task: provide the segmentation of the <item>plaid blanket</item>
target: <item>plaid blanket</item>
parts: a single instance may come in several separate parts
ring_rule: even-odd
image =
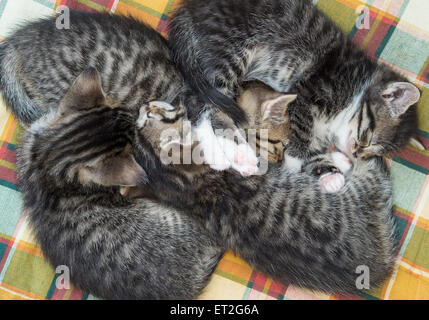
[[[421,151],[409,146],[389,159],[393,178],[395,214],[401,239],[395,271],[391,278],[387,280],[381,288],[361,293],[357,296],[324,295],[283,285],[254,270],[240,258],[228,252],[220,263],[208,287],[202,295],[201,299],[429,299],[429,151]],[[317,6],[335,21],[342,30],[372,58],[392,66],[410,78],[424,92],[418,107],[419,115],[419,133],[421,139],[429,149],[429,20],[427,16],[429,9],[429,0],[311,0]],[[2,102],[0,103],[0,299],[92,299],[95,298],[75,288],[59,289],[55,285],[58,275],[45,259],[29,229],[15,175],[15,152],[21,130]],[[146,22],[165,35],[169,14],[179,3],[175,0],[0,0],[0,40],[4,38],[18,23],[45,15],[52,15],[59,5],[66,5],[70,8],[89,11],[106,11],[122,14],[130,14]]]

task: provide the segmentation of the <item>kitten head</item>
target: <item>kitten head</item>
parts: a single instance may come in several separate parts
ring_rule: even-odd
[[[137,132],[140,146],[144,144],[148,144],[156,156],[161,158],[164,150],[169,150],[168,155],[174,157],[177,164],[182,164],[183,148],[185,146],[191,147],[194,143],[194,137],[191,129],[191,125],[188,120],[185,107],[180,102],[175,106],[169,103],[162,101],[153,101],[143,105],[139,111],[139,116],[136,123]]]
[[[349,151],[357,158],[365,158],[373,156],[383,156],[390,152],[395,151],[400,149],[410,142],[412,143],[416,141],[417,117],[415,105],[420,98],[420,92],[415,86],[407,82],[394,82],[381,79],[378,85],[371,86],[366,92],[362,98],[361,105],[350,123]]]
[[[146,177],[145,171],[138,165],[134,158],[131,146],[133,139],[134,128],[132,115],[125,109],[112,106],[102,89],[100,76],[95,69],[88,69],[77,78],[60,102],[57,110],[51,110],[49,114],[32,124],[26,133],[20,149],[21,169],[28,172],[30,176],[26,180],[33,178],[38,179],[42,178],[58,186],[71,183],[92,186],[98,185],[105,186],[133,186],[142,182]]]
[[[277,92],[265,85],[259,82],[249,82],[239,89],[238,105],[244,110],[247,115],[248,119],[247,129],[256,129],[256,143],[249,142],[251,146],[256,145],[256,152],[262,154],[267,153],[269,162],[281,162],[283,159],[284,151],[289,141],[290,129],[290,125],[287,110],[289,104],[295,100],[297,96],[294,94],[286,94]],[[268,130],[267,140],[263,139],[260,135],[262,129]],[[250,134],[249,139],[254,138]]]

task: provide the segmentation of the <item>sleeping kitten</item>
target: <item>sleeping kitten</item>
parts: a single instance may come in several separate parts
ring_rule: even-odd
[[[380,284],[392,271],[395,253],[394,223],[390,177],[385,164],[381,158],[376,157],[368,160],[358,159],[356,165],[345,175],[345,186],[337,193],[326,193],[319,185],[319,168],[335,166],[332,155],[326,155],[321,163],[310,161],[303,174],[292,174],[272,164],[267,174],[245,178],[231,171],[214,171],[202,166],[198,172],[188,170],[186,166],[163,165],[159,157],[161,147],[158,133],[169,128],[186,116],[183,106],[173,106],[163,103],[153,102],[141,108],[137,131],[138,140],[135,146],[136,159],[147,171],[150,185],[163,201],[183,210],[194,217],[213,234],[223,241],[224,245],[231,248],[258,270],[284,283],[327,292],[356,291],[357,267],[365,266],[369,267],[371,287]],[[157,117],[151,117],[148,113],[156,113]]]
[[[152,28],[134,19],[104,13],[96,14],[71,11],[70,16],[70,29],[57,29],[55,17],[40,20],[26,25],[19,29],[0,45],[0,87],[7,104],[21,124],[27,125],[40,117],[50,109],[58,107],[59,101],[79,74],[89,67],[97,69],[102,79],[104,90],[113,101],[136,111],[145,102],[156,99],[162,99],[170,102],[184,89],[184,82],[171,59],[166,40]]]
[[[240,95],[238,99],[239,106],[243,109],[249,120],[245,131],[250,131],[254,130],[255,134],[248,133],[251,139],[250,145],[254,147],[257,154],[265,161],[272,163],[281,163],[283,159],[284,149],[288,142],[288,137],[290,133],[290,128],[287,113],[287,105],[297,97],[294,95],[289,95],[276,92],[261,83],[246,83],[240,90]],[[198,143],[194,134],[191,138],[191,141],[187,141],[187,135],[182,133],[184,129],[189,128],[184,125],[188,119],[184,112],[179,114],[176,109],[163,102],[158,101],[155,103],[166,107],[164,108],[151,108],[151,104],[146,104],[147,112],[139,120],[140,126],[150,126],[150,119],[156,119],[167,124],[169,130],[174,130],[178,133],[175,135],[170,135],[168,141],[163,142],[162,134],[166,131],[164,126],[158,126],[155,122],[155,126],[151,127],[151,140],[155,140],[159,139],[161,141],[156,152],[161,155],[163,151],[169,154],[174,151],[178,152],[178,160],[175,164],[182,168],[185,162],[183,154],[186,146],[190,147],[195,149]],[[121,194],[132,198],[149,196],[156,197],[147,187],[121,187]],[[189,163],[186,170],[193,174],[206,171],[207,168]],[[330,172],[334,170],[331,166],[324,167],[322,161],[319,161],[320,169],[326,172]],[[219,118],[222,115],[216,114]]]
[[[170,43],[174,60],[189,84],[204,100],[213,103],[237,123],[243,123],[246,117],[233,100],[237,93],[237,88],[243,81],[260,80],[280,92],[296,92],[299,96],[288,108],[292,131],[285,158],[288,168],[295,172],[299,171],[304,160],[323,145],[333,143],[342,151],[359,158],[381,156],[404,147],[416,134],[417,122],[415,105],[420,97],[420,91],[415,86],[386,66],[378,64],[368,58],[324,15],[313,6],[310,1],[292,0],[263,0],[247,1],[213,0],[202,6],[199,0],[186,0],[176,13],[169,26]],[[201,116],[210,119],[210,113],[206,112]],[[417,140],[413,139],[413,143],[424,148]],[[201,124],[210,121],[202,119]]]
[[[110,299],[193,299],[204,289],[224,250],[200,227],[189,217],[170,206],[146,199],[128,200],[119,193],[119,186],[131,186],[146,182],[146,173],[134,160],[131,147],[134,132],[132,115],[128,110],[119,107],[113,108],[102,92],[101,79],[93,68],[79,76],[55,109],[31,124],[24,136],[18,150],[17,165],[18,179],[31,226],[44,254],[53,266],[66,265],[70,270],[71,281],[74,285],[101,298]]]
[[[99,71],[103,84],[103,90],[107,92],[112,104],[122,105],[136,112],[147,101],[158,99],[172,103],[180,100],[187,104],[191,110],[197,111],[193,114],[189,111],[190,120],[196,125],[200,110],[209,107],[188,89],[179,72],[172,61],[166,40],[158,33],[146,25],[131,18],[110,15],[105,13],[95,14],[71,11],[70,16],[71,22],[70,29],[57,29],[54,17],[31,23],[19,29],[0,45],[0,87],[7,104],[22,126],[27,126],[53,108],[57,108],[59,101],[76,77],[88,67],[94,67]],[[213,154],[213,144],[207,143],[206,155],[217,154],[217,158],[206,158],[206,162],[222,170],[231,167],[241,172],[248,170],[248,166],[235,162],[235,156],[236,150],[234,144],[231,151],[232,155],[226,163],[220,144],[214,145],[221,151]],[[254,163],[258,162],[246,143],[241,143],[241,148],[248,153]],[[208,131],[212,130],[211,124]]]
[[[248,135],[250,145],[256,145],[255,151],[258,155],[262,154],[267,155],[268,161],[272,163],[282,163],[284,151],[288,147],[290,132],[290,125],[287,113],[288,106],[296,99],[296,95],[281,94],[258,82],[251,82],[238,89],[239,95],[237,99],[239,107],[244,111],[248,119],[247,129],[257,129],[256,135]],[[323,150],[325,152],[312,157],[304,166],[304,171],[319,177],[319,183],[323,191],[331,193],[339,191],[345,184],[344,175],[348,173],[353,164],[347,156],[340,152],[333,150]],[[265,129],[268,131],[267,140],[260,139],[260,129]]]
[[[284,150],[289,142],[290,130],[290,125],[287,110],[288,105],[296,99],[296,95],[279,93],[274,91],[264,84],[257,82],[245,83],[239,88],[237,102],[239,106],[246,114],[248,121],[245,129],[257,129],[255,136],[248,133],[248,142],[251,146],[256,145],[255,151],[258,156],[262,153],[268,154],[268,161],[274,163],[278,162],[281,163],[283,159]],[[259,134],[261,128],[268,131],[268,136],[266,141],[262,140]]]

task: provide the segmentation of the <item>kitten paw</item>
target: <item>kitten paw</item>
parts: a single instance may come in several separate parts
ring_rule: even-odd
[[[165,121],[166,123],[173,122],[178,119],[186,116],[186,111],[181,107],[176,107],[166,102],[162,101],[153,101],[143,105],[139,110],[139,117],[137,121],[137,127],[140,129],[146,126],[147,122],[151,120],[160,121]]]
[[[319,182],[323,190],[328,193],[334,193],[338,191],[344,186],[345,182],[344,176],[342,174],[338,173],[328,173],[323,175],[319,178]]]
[[[225,153],[225,149],[231,148],[229,141],[226,139],[222,140],[219,138],[214,140],[211,146],[207,146],[203,148],[205,161],[211,168],[215,170],[220,171],[226,170],[232,166],[231,161],[226,157]]]
[[[302,168],[303,162],[301,159],[287,155],[288,154],[285,154],[284,163],[285,166],[289,172],[294,173],[298,173],[300,172]]]
[[[214,153],[215,162],[209,166],[214,169],[219,170],[224,170],[230,168],[238,172],[243,176],[247,176],[255,174],[258,170],[258,159],[254,151],[249,145],[245,143],[241,144],[237,144],[233,141],[229,139],[221,137],[216,137],[216,142],[215,144],[217,147]]]
[[[215,170],[220,171],[226,170],[231,167],[231,163],[226,157],[223,151],[224,147],[225,148],[224,144],[228,144],[228,141],[223,141],[221,137],[217,137],[214,133],[213,129],[209,120],[205,118],[194,130],[198,139],[200,143],[201,148],[204,154],[204,163],[208,164],[211,168]]]
[[[258,159],[253,149],[247,144],[244,143],[239,145],[235,145],[235,150],[232,161],[232,168],[237,171],[244,176],[249,176],[255,174],[258,170]]]
[[[350,160],[346,155],[341,152],[332,152],[331,155],[333,161],[336,167],[343,173],[345,173],[351,169],[352,165],[351,161]]]
[[[212,169],[220,171],[229,169],[230,168],[237,171],[244,176],[255,174],[258,170],[258,159],[253,149],[246,143],[238,144],[233,141],[222,136],[216,136],[209,120],[205,119],[194,129],[201,144],[202,150],[204,153],[204,160]]]

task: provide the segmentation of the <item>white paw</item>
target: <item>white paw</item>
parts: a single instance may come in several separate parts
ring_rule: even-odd
[[[205,118],[194,130],[200,143],[200,146],[204,154],[204,163],[208,164],[212,169],[220,171],[230,168],[231,164],[229,160],[225,156],[217,138],[215,135],[209,119]]]
[[[228,163],[229,163],[231,168],[239,173],[244,176],[254,175],[258,170],[258,159],[255,153],[251,147],[247,143],[237,144],[233,141],[229,139],[222,137],[216,136],[217,145],[220,147],[220,154],[222,154],[223,159],[220,159]]]
[[[319,178],[319,182],[323,190],[328,193],[334,193],[338,191],[344,186],[345,182],[344,177],[342,174],[338,173],[328,173],[323,175]]]
[[[341,152],[334,152],[330,154],[332,155],[331,156],[335,165],[343,174],[350,170],[352,166],[352,164],[350,160],[346,155]]]
[[[244,143],[239,145],[227,138],[216,136],[216,140],[211,149],[212,151],[205,158],[212,169],[219,170],[225,170],[231,168],[244,176],[254,175],[258,170],[258,159],[254,151],[248,144]]]
[[[232,168],[237,171],[244,176],[249,176],[255,174],[258,170],[258,163],[259,161],[253,149],[249,145],[245,143],[238,145],[234,143],[236,149],[232,153],[228,152],[227,157],[231,160]],[[230,159],[230,155],[233,155],[233,159]]]
[[[204,152],[204,160],[212,169],[220,171],[231,168],[237,171],[244,176],[255,174],[258,170],[258,159],[255,152],[253,150],[247,143],[237,144],[233,140],[220,136],[216,136],[209,120],[205,119],[194,129],[201,144],[202,151]]]
[[[228,151],[231,147],[228,140],[216,137],[210,145],[203,144],[203,148],[205,161],[212,169],[220,171],[227,170],[232,166],[231,162],[226,155],[224,151]]]
[[[288,155],[285,153],[284,163],[288,171],[292,173],[298,173],[300,172],[302,168],[303,162],[301,159]]]

